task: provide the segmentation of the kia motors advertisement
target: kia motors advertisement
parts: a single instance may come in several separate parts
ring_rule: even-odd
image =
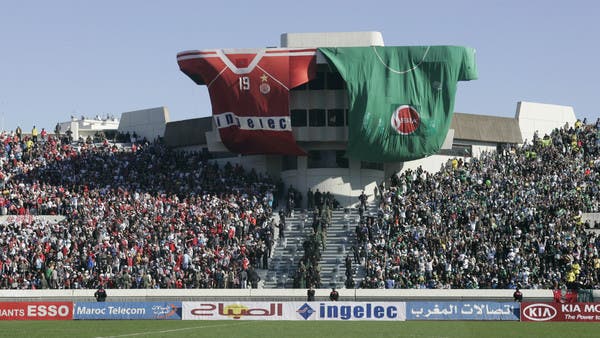
[[[69,320],[73,319],[73,302],[0,302],[0,320]]]
[[[546,303],[540,302],[536,303],[528,302],[523,302],[521,305],[521,321],[534,321],[538,322],[547,321],[565,321],[588,322],[595,322],[600,321],[600,303],[565,303],[565,304],[553,302],[554,303]]]

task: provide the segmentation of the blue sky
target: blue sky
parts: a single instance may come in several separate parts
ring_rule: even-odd
[[[232,48],[255,48],[280,45],[280,33],[364,31],[381,31],[387,46],[420,45],[464,45],[477,49],[479,80],[459,83],[455,107],[456,112],[513,117],[518,100],[573,106],[577,116],[595,120],[600,114],[600,105],[594,100],[600,96],[600,5],[594,1],[563,1],[556,3],[545,1],[400,1],[270,1],[112,1],[0,1],[0,127],[10,131],[18,125],[26,132],[34,125],[52,129],[57,122],[67,120],[72,115],[89,117],[160,106],[168,107],[173,121],[210,115],[210,104],[206,88],[197,86],[178,70],[176,52],[193,49]]]

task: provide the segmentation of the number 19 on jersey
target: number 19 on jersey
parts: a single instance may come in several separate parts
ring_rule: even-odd
[[[249,91],[250,89],[250,78],[246,76],[243,76],[239,78],[239,89],[242,91]]]

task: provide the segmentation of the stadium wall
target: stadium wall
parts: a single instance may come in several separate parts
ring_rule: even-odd
[[[518,120],[524,142],[531,142],[535,131],[538,131],[538,135],[541,139],[545,134],[549,133],[556,128],[561,128],[567,123],[572,127],[577,120],[573,108],[569,106],[554,105],[521,101],[517,103],[516,118]]]
[[[306,290],[302,289],[107,289],[108,296],[107,301],[160,301],[169,300],[190,301],[197,300],[244,301],[306,301]],[[476,301],[513,301],[512,295],[515,290],[509,289],[382,289],[339,289],[340,301],[461,301],[465,300]],[[4,302],[17,301],[94,301],[94,289],[77,289],[67,290],[45,289],[43,290],[0,290],[0,301]],[[523,290],[525,301],[553,301],[553,290]],[[316,301],[328,299],[330,289],[316,289]],[[594,298],[600,297],[600,290],[593,290]]]
[[[170,123],[170,118],[169,113],[166,107],[159,107],[155,108],[146,109],[122,113],[118,129],[119,132],[124,134],[128,132],[131,133],[135,132],[140,138],[145,138],[150,141],[154,140],[158,137],[163,137],[165,132],[165,127],[168,121]]]

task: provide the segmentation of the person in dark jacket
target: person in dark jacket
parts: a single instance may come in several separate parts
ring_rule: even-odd
[[[315,301],[315,289],[314,291],[312,284],[309,289],[307,291],[307,301]]]
[[[334,288],[332,288],[332,292],[331,290],[329,298],[332,301],[338,301],[339,297],[339,295],[338,291]]]
[[[106,300],[107,296],[107,294],[105,290],[101,284],[94,294],[94,296],[98,302],[103,302]]]

